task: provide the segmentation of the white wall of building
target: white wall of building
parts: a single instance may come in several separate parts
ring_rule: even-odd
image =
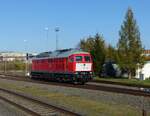
[[[143,80],[148,79],[146,78],[150,78],[150,61],[149,61],[147,62],[146,62],[142,69],[138,69],[136,72],[136,78]]]

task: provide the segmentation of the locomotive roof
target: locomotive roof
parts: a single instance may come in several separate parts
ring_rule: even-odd
[[[83,54],[81,53],[86,54],[88,54],[88,52],[85,52],[81,50],[77,49],[64,49],[62,50],[57,50],[53,52],[44,52],[37,55],[36,58],[62,58],[67,57],[73,54]]]

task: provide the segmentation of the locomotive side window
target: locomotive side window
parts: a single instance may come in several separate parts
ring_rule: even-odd
[[[90,62],[90,56],[84,56],[85,63],[86,62]]]
[[[74,58],[70,58],[70,62],[74,62]]]
[[[82,60],[82,56],[76,56],[76,62],[81,62]]]

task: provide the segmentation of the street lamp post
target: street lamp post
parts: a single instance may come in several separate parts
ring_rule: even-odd
[[[55,28],[56,36],[56,50],[60,49],[58,47],[58,32],[60,31],[59,27],[57,27]]]

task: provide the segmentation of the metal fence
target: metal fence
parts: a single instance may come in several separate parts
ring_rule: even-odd
[[[0,73],[12,74],[19,75],[28,75],[30,73],[31,67],[31,59],[28,59],[24,56],[18,57],[14,57],[10,56],[12,57],[8,56],[10,57],[6,56],[8,57],[1,57],[0,60]]]

